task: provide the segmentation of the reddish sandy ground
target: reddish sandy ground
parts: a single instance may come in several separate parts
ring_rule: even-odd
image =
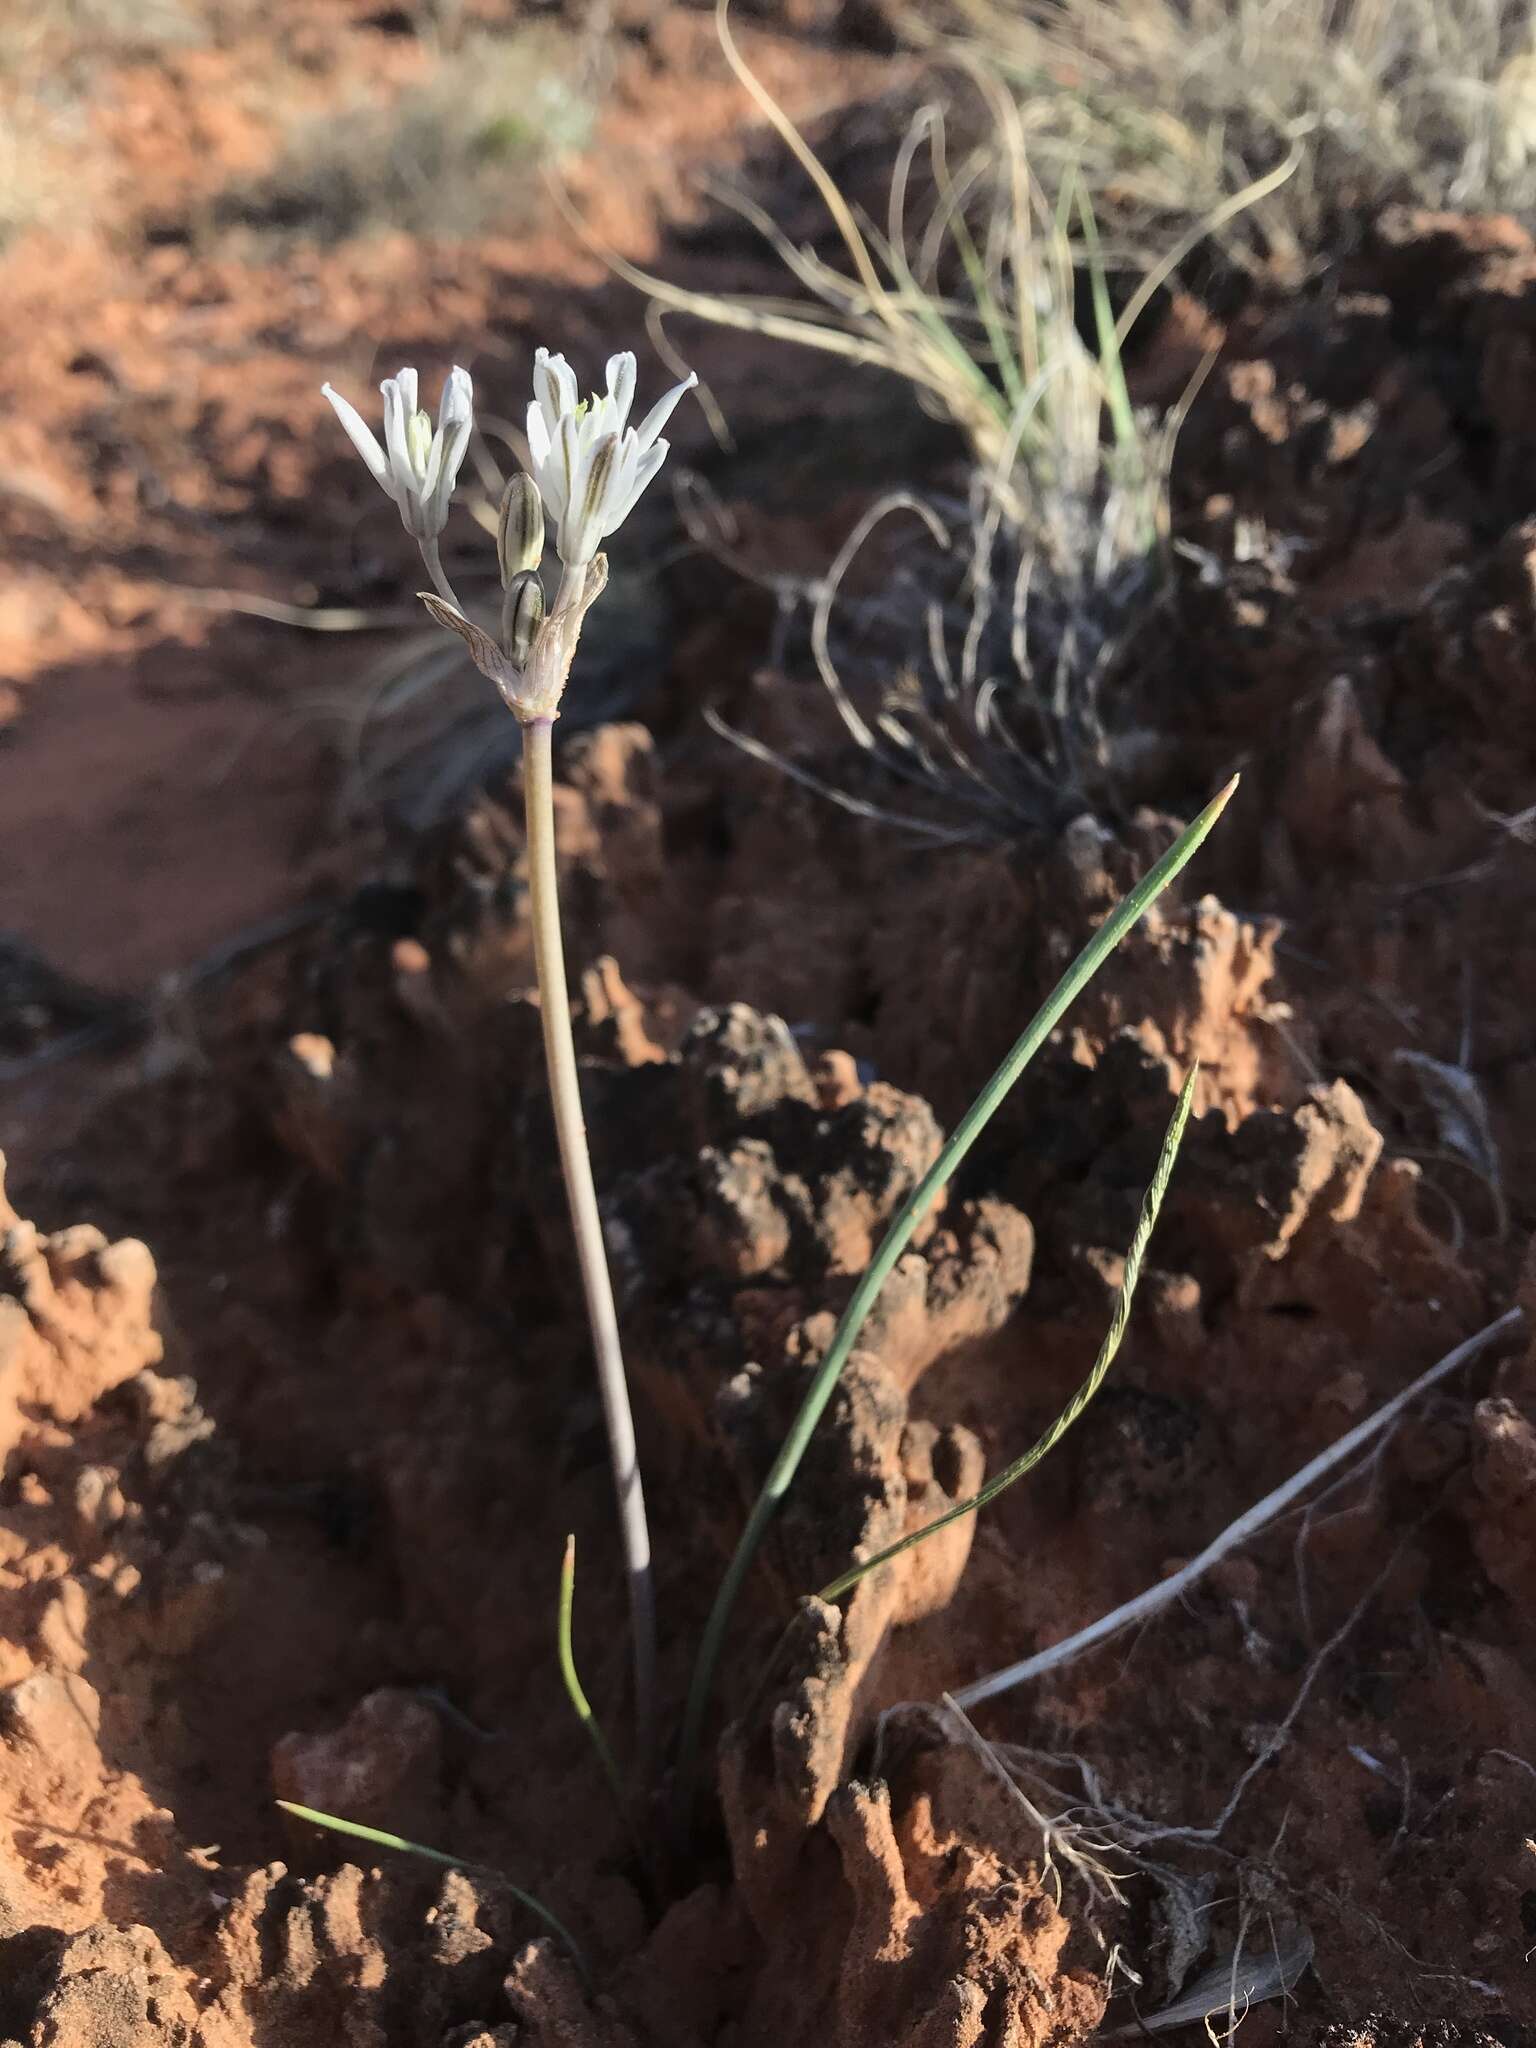
[[[955,488],[956,452],[901,391],[746,337],[668,325],[731,422],[730,450],[680,412],[673,472],[700,471],[734,525],[730,561],[713,559],[660,496],[636,527],[562,732],[558,818],[587,1097],[655,1504],[669,1726],[722,1559],[838,1308],[938,1141],[1086,933],[1214,786],[1241,768],[1243,791],[1186,887],[1147,922],[978,1148],[890,1284],[774,1538],[726,1662],[716,1771],[694,1836],[678,1844],[660,1797],[622,1827],[561,1694],[550,1638],[558,1557],[577,1531],[583,1675],[615,1734],[625,1727],[625,1641],[605,1466],[538,1064],[515,758],[474,677],[450,674],[392,718],[364,716],[387,658],[418,658],[410,544],[337,433],[317,387],[467,363],[488,413],[516,414],[536,342],[591,362],[644,337],[640,308],[537,190],[519,189],[501,233],[278,245],[212,222],[211,197],[271,163],[287,105],[329,106],[361,77],[403,92],[431,60],[405,11],[289,1],[186,45],[92,57],[85,125],[53,146],[81,201],[4,249],[5,576],[0,588],[0,1230],[0,2044],[505,2048],[1068,2045],[1146,2022],[1192,2044],[1251,1998],[1243,2040],[1525,2041],[1536,1930],[1536,1353],[1513,1325],[1304,1508],[1216,1567],[1154,1623],[957,1719],[944,1694],[1067,1636],[1188,1561],[1238,1514],[1511,1304],[1536,1305],[1531,807],[1536,801],[1536,523],[1529,522],[1536,248],[1516,222],[1386,216],[1316,292],[1170,297],[1132,366],[1144,397],[1169,396],[1210,343],[1219,355],[1179,446],[1174,584],[1135,650],[1139,761],[1115,809],[937,846],[835,808],[707,732],[704,703],[889,808],[892,790],[842,745],[798,631],[776,632],[775,579],[818,573],[881,488]],[[593,144],[563,174],[593,235],[691,282],[769,285],[774,266],[696,190],[698,173],[752,168],[794,237],[818,231],[723,68],[706,14],[617,9]],[[1198,1110],[1114,1379],[1030,1484],[829,1608],[798,1597],[973,1488],[1038,1433],[1081,1379],[1101,1335],[1172,1094],[1199,1057]],[[856,175],[895,136],[911,73],[869,9],[765,10],[741,35],[758,70]],[[470,1869],[364,1863],[274,1811],[274,1792],[439,1844]],[[591,1982],[508,1894],[505,1878],[545,1899],[583,1948]],[[457,574],[483,577],[486,538],[463,516],[448,549]],[[25,62],[85,63],[61,19]]]

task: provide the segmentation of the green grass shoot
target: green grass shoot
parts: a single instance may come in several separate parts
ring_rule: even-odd
[[[684,1827],[691,1812],[699,1749],[718,1664],[735,1604],[768,1525],[792,1483],[808,1445],[889,1274],[906,1249],[918,1225],[1061,1018],[1119,944],[1202,844],[1238,787],[1235,775],[1110,915],[1089,940],[955,1128],[935,1163],[901,1208],[852,1295],[832,1341],[757,1498],[728,1565],[703,1632],[686,1704],[678,1757],[677,1804]]]
[[[592,1980],[583,1952],[566,1926],[535,1897],[510,1882],[499,1870],[413,1842],[393,1833],[327,1813],[299,1803],[280,1799],[275,1802],[283,1811],[306,1823],[383,1848],[491,1878],[555,1935],[568,1950],[585,1984],[590,1988]]]
[[[1102,1385],[1123,1341],[1143,1262],[1167,1190],[1191,1108],[1199,1062],[1190,1068],[1168,1127],[1152,1181],[1147,1190],[1126,1259],[1123,1275],[1109,1327],[1089,1374],[1043,1435],[1027,1450],[985,1484],[973,1498],[956,1504],[920,1529],[913,1531],[831,1581],[817,1597],[835,1602],[869,1574],[946,1527],[986,1507],[1047,1456],[1081,1416]]]
[[[573,1641],[576,1537],[573,1533],[567,1537],[560,1577],[557,1628],[557,1647],[560,1671],[567,1695],[578,1720],[589,1738],[621,1813],[628,1817],[628,1800],[617,1762],[581,1684],[575,1663]]]

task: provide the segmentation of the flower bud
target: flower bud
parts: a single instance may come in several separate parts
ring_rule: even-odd
[[[503,603],[502,622],[502,645],[512,664],[520,671],[526,667],[545,614],[544,592],[536,570],[523,570],[514,575],[507,585]]]
[[[497,540],[501,577],[504,588],[509,588],[517,576],[539,569],[545,547],[545,513],[539,489],[533,478],[525,472],[519,472],[508,481],[499,510]]]
[[[419,489],[426,477],[433,445],[433,427],[430,415],[423,410],[416,410],[407,417],[405,424],[405,440],[410,466]]]

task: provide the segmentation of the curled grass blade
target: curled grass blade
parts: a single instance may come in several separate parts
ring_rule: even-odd
[[[792,1483],[806,1449],[885,1282],[906,1249],[918,1225],[1057,1023],[1126,935],[1200,847],[1235,792],[1239,780],[1235,775],[1112,913],[1089,940],[956,1127],[937,1160],[901,1208],[850,1299],[831,1343],[748,1517],[706,1623],[691,1680],[678,1753],[677,1800],[681,1825],[688,1826],[703,1726],[731,1614],[768,1525]]]
[[[564,1924],[541,1902],[506,1879],[500,1871],[408,1840],[398,1835],[287,1800],[274,1802],[284,1811],[309,1824],[386,1849],[411,1855],[443,1866],[479,1873],[492,1878],[560,1940],[569,1952],[586,1986],[591,1989],[592,1979],[581,1948]]]
[[[824,1601],[835,1602],[873,1571],[948,1526],[986,1507],[1048,1455],[1083,1413],[1100,1388],[1123,1340],[1143,1262],[1170,1180],[1191,1108],[1199,1068],[1196,1062],[1187,1075],[1165,1137],[1153,1178],[1146,1192],[1130,1247],[1110,1324],[1090,1373],[1043,1435],[1028,1450],[988,1481],[975,1496],[950,1508],[919,1530],[913,1531],[830,1582],[817,1596]]]

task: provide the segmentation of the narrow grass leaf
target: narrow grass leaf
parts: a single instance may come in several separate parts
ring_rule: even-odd
[[[1048,1455],[1077,1421],[1100,1389],[1123,1340],[1146,1252],[1161,1209],[1190,1112],[1198,1070],[1198,1061],[1189,1071],[1170,1122],[1152,1180],[1146,1192],[1127,1258],[1111,1321],[1090,1373],[1039,1440],[983,1486],[973,1498],[957,1504],[920,1529],[913,1531],[830,1582],[817,1596],[828,1603],[839,1599],[871,1572],[953,1523],[986,1507]]]
[[[1077,196],[1079,217],[1083,234],[1092,303],[1099,345],[1099,361],[1116,442],[1123,449],[1137,446],[1135,418],[1124,372],[1120,340],[1110,302],[1106,270],[1095,216],[1086,190],[1079,186]]]
[[[287,1800],[279,1800],[275,1802],[283,1811],[306,1823],[386,1849],[407,1854],[444,1866],[480,1873],[495,1880],[565,1945],[588,1988],[592,1981],[583,1952],[565,1925],[537,1899],[513,1884],[498,1870],[411,1841],[398,1835]]]
[[[747,1520],[706,1622],[690,1685],[679,1746],[677,1796],[680,1819],[685,1827],[691,1815],[692,1790],[705,1716],[732,1611],[766,1529],[793,1480],[806,1449],[885,1282],[928,1210],[1058,1022],[1118,945],[1203,843],[1238,786],[1235,775],[1110,915],[1089,940],[955,1128],[938,1159],[901,1208],[852,1295],[823,1362],[816,1373]]]
[[[588,1736],[621,1813],[628,1820],[628,1807],[625,1789],[615,1758],[581,1684],[575,1664],[573,1642],[573,1619],[576,1539],[573,1533],[567,1539],[561,1570],[558,1608],[557,1641],[559,1665],[566,1692],[577,1718]]]

